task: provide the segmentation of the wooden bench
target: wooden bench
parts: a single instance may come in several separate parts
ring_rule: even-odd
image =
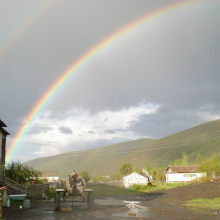
[[[60,209],[60,201],[61,193],[63,193],[63,201],[65,201],[65,197],[67,192],[67,190],[63,189],[56,189],[56,193],[54,202],[55,204],[55,211],[59,211]],[[88,208],[91,209],[94,207],[94,191],[91,189],[84,189],[84,192],[88,193],[87,196],[87,200]],[[71,194],[70,195],[71,197]]]

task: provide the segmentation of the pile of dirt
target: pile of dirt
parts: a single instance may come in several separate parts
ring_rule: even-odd
[[[200,183],[189,184],[189,185],[178,187],[167,190],[160,190],[159,192],[164,194],[158,197],[154,199],[156,200],[159,199],[159,200],[164,199],[172,201],[179,201],[181,202],[194,199],[201,198],[206,199],[204,198],[211,199],[219,197],[220,197],[220,179],[216,179],[218,180],[213,180],[208,182]],[[151,192],[154,193],[156,192]]]

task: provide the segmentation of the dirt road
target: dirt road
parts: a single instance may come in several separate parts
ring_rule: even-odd
[[[188,200],[196,198],[213,198],[220,197],[220,181],[216,181],[199,184],[193,184],[168,190],[160,190],[149,193],[144,193],[126,196],[116,196],[108,198],[95,199],[95,206],[93,210],[88,210],[87,203],[75,202],[73,208],[70,201],[65,202],[61,202],[62,211],[54,211],[54,204],[53,200],[44,200],[27,210],[20,210],[18,206],[14,206],[9,208],[4,208],[3,213],[3,219],[7,220],[12,219],[31,219],[54,220],[64,220],[69,219],[84,220],[95,220],[99,219],[108,220],[123,220],[127,219],[144,220],[161,220],[166,219],[173,220],[171,219],[190,220],[197,219],[199,220],[220,219],[220,215],[214,215],[212,210],[203,210],[198,213],[189,209],[182,205]],[[220,206],[218,210],[220,214]]]

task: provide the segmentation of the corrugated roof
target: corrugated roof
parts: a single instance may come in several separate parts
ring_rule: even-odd
[[[198,167],[198,165],[195,165],[191,166],[168,166],[168,169],[167,167],[166,172],[168,171],[170,173],[194,173],[198,172],[199,165]]]

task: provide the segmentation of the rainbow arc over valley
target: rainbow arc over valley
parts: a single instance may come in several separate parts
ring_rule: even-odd
[[[58,78],[40,99],[30,112],[25,121],[18,130],[15,137],[12,142],[7,151],[6,162],[7,163],[10,161],[16,149],[21,141],[23,136],[34,120],[38,114],[46,104],[48,101],[67,80],[83,65],[94,56],[98,53],[103,50],[108,46],[114,43],[122,37],[129,33],[132,30],[136,28],[141,27],[148,24],[155,19],[167,14],[172,14],[172,12],[190,5],[203,2],[208,0],[187,0],[185,1],[181,1],[155,11],[146,15],[123,27],[99,43],[93,47],[77,60],[65,71]]]

